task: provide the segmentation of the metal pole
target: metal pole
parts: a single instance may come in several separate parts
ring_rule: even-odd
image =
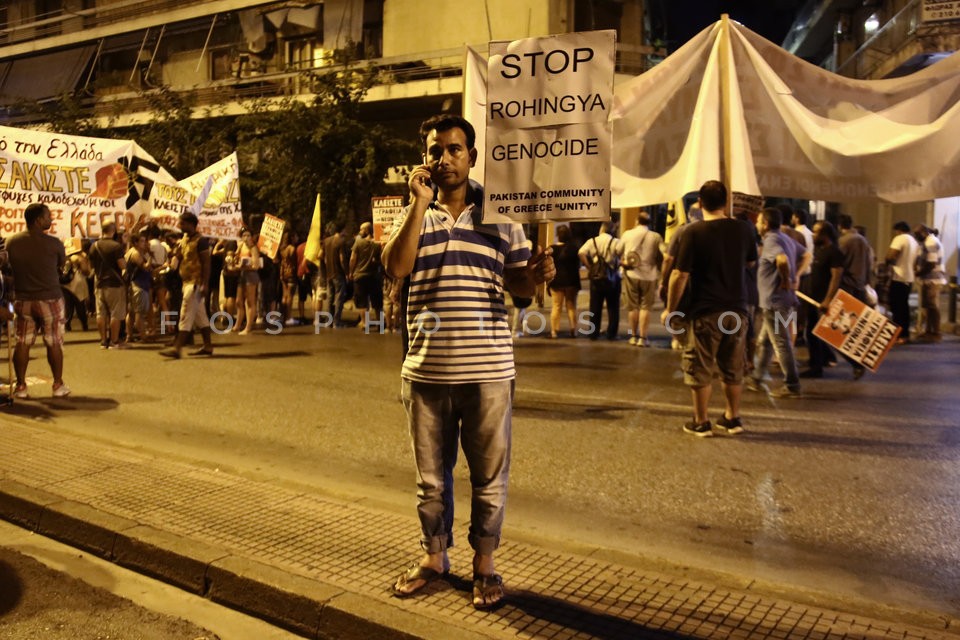
[[[952,276],[948,285],[948,323],[956,325],[957,311],[958,280],[956,276]]]
[[[145,74],[145,78],[148,77],[151,70],[163,36],[165,32],[166,23],[161,27],[161,31],[156,42],[152,55]]]
[[[211,25],[206,38],[205,43],[202,49],[201,53],[195,72],[199,72],[203,59],[203,58],[207,51],[208,47],[217,18],[217,14],[214,14],[213,19],[212,17]]]
[[[87,75],[83,89],[85,92],[88,87],[93,74],[96,68],[97,63],[103,47],[104,40],[102,37],[99,41],[97,50],[91,64],[90,70]]]
[[[150,28],[147,28],[144,35],[144,38],[138,51],[137,58],[128,83],[132,83],[135,77],[139,68],[140,61],[140,57],[145,47],[146,43],[149,33]]]

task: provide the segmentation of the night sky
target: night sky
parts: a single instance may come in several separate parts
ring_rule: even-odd
[[[653,0],[653,3],[658,3],[666,16],[667,49],[672,52],[706,27],[720,19],[721,14],[726,13],[733,19],[778,45],[782,44],[784,38],[793,22],[796,13],[804,4],[803,0]]]

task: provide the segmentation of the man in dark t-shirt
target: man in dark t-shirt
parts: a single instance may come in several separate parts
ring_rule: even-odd
[[[121,320],[126,316],[126,287],[122,277],[126,264],[122,245],[114,239],[117,225],[111,221],[102,225],[101,238],[92,245],[89,254],[90,261],[94,271],[97,321],[101,339],[101,348],[123,348],[120,339]]]
[[[333,326],[339,328],[342,324],[342,312],[346,299],[346,276],[347,266],[343,259],[343,249],[344,241],[342,224],[334,225],[328,226],[328,236],[324,239],[322,244],[327,286],[328,310],[332,317]]]
[[[823,312],[829,305],[840,286],[844,268],[844,256],[838,246],[838,235],[833,225],[826,221],[819,221],[813,226],[814,255],[810,276],[810,297],[819,302],[819,306],[807,305],[808,313],[806,329],[806,336],[809,352],[809,368],[799,373],[802,378],[819,378],[823,376],[823,369],[830,355],[830,347],[812,333]]]
[[[676,263],[668,285],[666,306],[661,318],[666,327],[677,310],[681,296],[689,281],[691,298],[685,315],[690,324],[682,339],[684,343],[683,362],[684,381],[691,389],[694,408],[694,421],[684,424],[683,431],[700,437],[713,436],[713,428],[707,415],[714,374],[721,373],[726,403],[724,414],[716,421],[717,432],[731,436],[743,432],[739,411],[747,319],[747,298],[745,271],[758,258],[754,232],[746,222],[726,217],[728,190],[719,181],[707,181],[699,190],[699,204],[703,214],[703,221],[689,227],[680,238]]]

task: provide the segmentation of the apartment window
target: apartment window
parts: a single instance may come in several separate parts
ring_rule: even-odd
[[[330,64],[329,53],[323,47],[322,37],[312,37],[286,41],[286,63],[291,69],[300,70],[308,70]]]
[[[359,57],[369,59],[381,57],[383,48],[383,0],[364,0],[362,36],[360,46]]]
[[[41,19],[54,16],[55,15],[60,15],[63,11],[63,0],[39,0],[36,5],[37,9],[37,17]]]

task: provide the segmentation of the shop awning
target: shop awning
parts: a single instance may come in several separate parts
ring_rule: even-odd
[[[74,91],[82,74],[96,50],[96,46],[91,45],[82,47],[52,52],[0,62],[0,104],[13,104],[20,101],[40,101],[53,98]]]

